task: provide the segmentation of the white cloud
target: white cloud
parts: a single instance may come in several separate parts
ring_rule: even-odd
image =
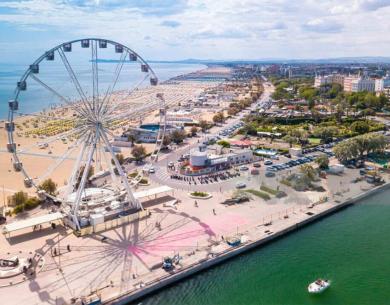
[[[0,26],[11,25],[20,31],[41,31],[61,33],[60,37],[72,39],[87,36],[107,37],[138,48],[148,58],[158,58],[167,59],[191,57],[217,58],[309,57],[367,55],[384,55],[390,52],[390,45],[377,50],[375,42],[383,42],[390,24],[385,15],[377,13],[390,7],[390,0],[327,0],[321,1],[313,0],[292,1],[288,0],[130,0],[23,0],[19,1],[0,1]],[[43,38],[38,44],[46,49],[49,40]],[[59,39],[54,33],[51,41]],[[7,41],[7,37],[1,37],[0,42]],[[353,45],[360,47],[354,50]]]
[[[307,22],[302,26],[305,30],[313,32],[322,33],[335,33],[339,32],[343,29],[343,25],[333,20],[316,18],[317,19],[312,19]]]

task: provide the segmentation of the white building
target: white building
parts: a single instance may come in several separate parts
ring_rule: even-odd
[[[366,78],[358,78],[360,79],[356,79],[351,82],[352,87],[351,88],[351,92],[363,92],[361,91],[375,92],[376,86],[376,81],[372,79]]]
[[[321,87],[323,85],[332,84],[336,83],[342,85],[343,87],[344,83],[344,75],[338,74],[329,74],[331,75],[320,76],[316,76],[315,78],[314,87],[317,88]]]
[[[387,73],[387,75],[381,79],[376,79],[375,82],[375,92],[382,92],[386,89],[384,88],[390,88],[390,77]]]
[[[191,166],[192,170],[200,170],[208,168],[214,168],[214,170],[217,170],[229,167],[229,166],[249,163],[255,161],[254,156],[252,151],[248,149],[243,149],[235,150],[231,149],[229,153],[225,154],[209,154],[203,146],[198,148],[193,149],[190,153],[189,165]]]

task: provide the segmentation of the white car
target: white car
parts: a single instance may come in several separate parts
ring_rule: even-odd
[[[148,172],[151,173],[155,173],[155,169],[153,168],[154,167],[150,168]]]
[[[237,182],[236,184],[236,188],[239,189],[245,188],[246,186],[247,185],[243,182]]]

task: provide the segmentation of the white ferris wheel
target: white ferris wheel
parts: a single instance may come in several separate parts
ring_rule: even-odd
[[[135,127],[137,123],[150,114],[155,120],[157,130],[148,165],[156,161],[164,138],[166,126],[166,106],[162,94],[157,92],[158,79],[149,64],[137,53],[122,44],[105,39],[87,38],[63,43],[46,52],[30,65],[18,82],[13,99],[9,103],[8,120],[5,125],[8,136],[7,149],[12,155],[14,169],[24,175],[24,186],[38,188],[41,182],[50,177],[57,177],[59,192],[55,194],[48,194],[40,191],[40,194],[61,202],[69,217],[78,230],[82,225],[82,220],[94,209],[104,209],[113,213],[131,211],[142,209],[142,204],[133,196],[133,187],[142,179],[142,170],[130,176],[117,159],[117,148],[112,143],[125,132]],[[91,168],[101,174],[100,185],[92,188],[89,181]],[[38,103],[46,103],[47,109],[38,111]]]

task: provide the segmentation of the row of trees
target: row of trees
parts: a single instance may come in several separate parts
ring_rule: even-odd
[[[386,138],[381,134],[373,134],[363,134],[342,142],[336,145],[333,149],[333,151],[336,157],[340,162],[344,162],[352,159],[361,158],[366,154],[373,152],[383,152],[387,145],[388,144]]]

